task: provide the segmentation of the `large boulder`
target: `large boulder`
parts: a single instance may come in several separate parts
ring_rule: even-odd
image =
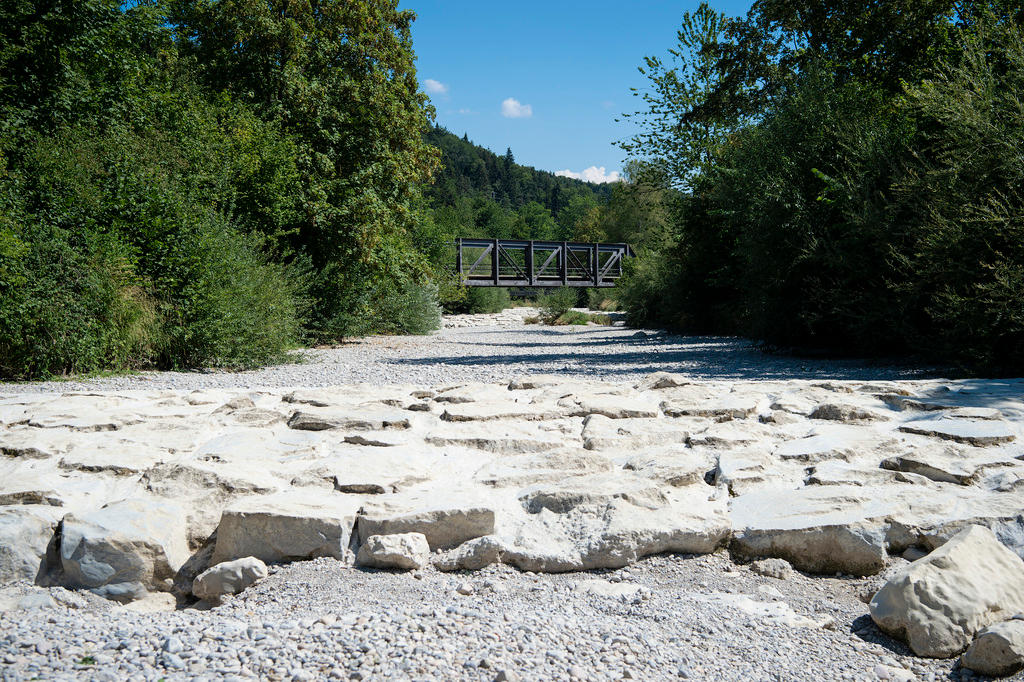
[[[961,667],[989,676],[1008,676],[1024,668],[1024,619],[1014,619],[990,626],[980,631],[961,659]]]
[[[18,580],[34,581],[39,573],[49,543],[62,514],[58,508],[48,505],[20,505],[16,506],[0,508],[0,583]]]
[[[256,557],[246,557],[235,560],[218,564],[206,570],[195,578],[192,585],[192,592],[195,597],[209,601],[218,601],[222,596],[237,594],[261,579],[267,577],[268,571],[266,564]]]
[[[356,560],[359,565],[377,568],[420,569],[429,562],[430,549],[426,537],[421,533],[416,532],[387,535],[372,535],[360,546]]]
[[[59,566],[53,577],[58,583],[69,587],[84,588],[117,601],[129,601],[146,596],[148,591],[167,591],[176,572],[189,556],[186,540],[185,515],[178,506],[170,502],[145,499],[129,499],[112,503],[88,514],[67,514],[59,526],[56,545]]]
[[[257,498],[239,502],[223,511],[216,533],[216,542],[211,563],[215,565],[222,562],[252,556],[269,564],[324,556],[345,560],[355,520],[356,504],[329,506],[303,503],[294,499]]]
[[[882,630],[907,642],[917,655],[942,658],[954,656],[965,649],[979,630],[1024,611],[1024,561],[1000,543],[991,530],[982,526],[970,526],[928,555],[906,567],[889,580],[870,601],[871,617]]]

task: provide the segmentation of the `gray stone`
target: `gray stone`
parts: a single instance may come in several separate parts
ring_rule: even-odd
[[[0,509],[0,583],[19,579],[34,581],[39,573],[47,548],[62,513],[59,509],[50,506],[20,505]]]
[[[990,529],[971,525],[925,557],[907,566],[890,579],[871,599],[870,608],[872,618],[882,630],[907,642],[912,650],[920,656],[951,657],[964,650],[978,631],[987,626],[1009,618],[1024,608],[1024,561],[1001,544]]]
[[[58,554],[59,570],[55,579],[62,585],[89,589],[117,601],[129,601],[145,596],[147,590],[164,591],[178,569],[188,558],[184,517],[181,508],[169,502],[152,500],[129,499],[107,505],[99,510],[82,515],[72,514],[66,515],[60,525]]]
[[[999,677],[1011,675],[1024,669],[1024,620],[1013,619],[992,625],[980,631],[961,659],[961,666],[972,670],[983,675]]]
[[[251,556],[218,564],[208,569],[196,577],[192,585],[192,592],[195,597],[206,600],[216,600],[227,594],[238,594],[257,581],[268,576],[268,570],[266,564],[258,558]]]
[[[937,437],[937,438],[979,446],[989,446],[1013,441],[1016,437],[1015,433],[1004,422],[988,420],[972,420],[940,417],[911,421],[900,426],[899,430],[906,433]]]
[[[411,532],[386,535],[372,535],[360,546],[356,559],[357,564],[377,568],[395,568],[409,570],[422,568],[429,563],[430,548],[427,539],[422,533]]]
[[[789,562],[783,559],[774,558],[758,560],[751,563],[750,568],[754,573],[768,577],[784,580],[791,578],[794,574],[793,569]]]
[[[346,513],[343,505],[331,508],[300,504],[292,500],[265,500],[255,498],[223,511],[217,531],[217,538],[212,560],[213,564],[250,556],[255,557],[267,563],[274,563],[325,556],[341,559],[345,558],[355,520],[354,505],[348,505],[350,513]]]

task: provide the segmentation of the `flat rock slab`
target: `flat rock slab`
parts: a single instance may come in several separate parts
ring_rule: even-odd
[[[364,516],[359,517],[358,527],[361,542],[366,542],[371,536],[410,533],[420,533],[425,537],[431,550],[453,548],[469,540],[494,533],[495,523],[495,510],[483,507],[467,507],[463,508],[435,509],[395,515],[370,511]]]
[[[410,427],[408,416],[398,411],[392,412],[384,410],[366,410],[358,409],[348,410],[336,408],[312,408],[296,411],[288,420],[288,426],[292,429],[308,431],[318,431],[339,429],[376,431],[384,429],[406,429]]]
[[[903,424],[899,428],[901,432],[936,437],[942,439],[979,446],[988,446],[1011,442],[1016,439],[1016,433],[1006,423],[989,420],[976,420],[949,418],[938,418],[917,420]]]
[[[212,564],[253,556],[267,563],[282,562],[326,556],[345,561],[355,519],[355,505],[345,505],[339,502],[335,507],[316,506],[293,499],[272,499],[250,498],[223,512],[217,530],[216,543],[212,558]]]
[[[481,424],[471,423],[440,424],[425,436],[426,443],[439,447],[452,446],[477,449],[497,454],[511,455],[544,452],[560,449],[566,445],[565,439],[549,432],[540,431],[536,428],[514,423]]]
[[[685,443],[695,426],[695,422],[688,420],[645,418],[632,418],[614,419],[598,414],[593,414],[585,419],[582,433],[583,445],[588,450],[634,449],[657,445],[667,445]]]

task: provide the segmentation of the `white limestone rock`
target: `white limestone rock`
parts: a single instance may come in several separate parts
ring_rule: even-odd
[[[649,375],[635,385],[636,389],[641,391],[665,389],[691,385],[694,383],[692,378],[686,375],[663,372],[656,372]]]
[[[751,563],[750,568],[752,572],[768,577],[784,580],[791,578],[794,574],[793,568],[789,562],[783,559],[774,558],[758,560]]]
[[[875,411],[854,405],[835,403],[826,403],[818,406],[807,416],[811,419],[815,419],[845,422],[861,422],[885,420],[886,416]]]
[[[622,499],[636,506],[654,509],[664,506],[667,502],[661,486],[654,481],[633,476],[623,472],[612,472],[605,474],[565,477],[557,481],[529,487],[519,493],[519,500],[528,514],[536,514],[543,509],[559,514],[564,514],[579,506],[607,502],[614,499]]]
[[[356,559],[356,564],[376,568],[396,568],[406,570],[416,570],[429,564],[430,549],[426,536],[421,533],[411,532],[386,535],[372,535],[360,546]]]
[[[518,402],[513,399],[500,400],[489,400],[451,404],[446,406],[440,417],[445,422],[486,422],[503,420],[540,421],[569,416],[571,410],[552,404],[539,404],[528,402]]]
[[[1011,442],[1016,439],[1016,433],[1005,423],[1000,421],[963,419],[945,417],[912,420],[900,426],[899,430],[906,433],[923,435],[978,446],[988,446]]]
[[[628,419],[655,418],[660,416],[660,411],[657,402],[642,396],[632,395],[628,396],[600,394],[574,394],[560,399],[558,404],[568,410],[571,416],[586,417],[593,415],[600,415],[612,419]]]
[[[175,573],[189,556],[186,540],[185,515],[182,509],[173,503],[149,499],[129,499],[109,504],[98,510],[83,514],[67,514],[60,524],[58,554],[59,568],[53,579],[64,586],[87,589],[117,601],[129,601],[144,597],[148,591],[166,591]]]
[[[49,505],[20,505],[15,507],[0,508],[0,583],[9,581],[22,580],[34,581],[40,572],[48,545],[64,512]]]
[[[213,564],[250,556],[255,557],[267,563],[276,563],[327,556],[345,561],[358,507],[356,503],[337,503],[330,506],[283,496],[242,500],[223,511],[217,530],[216,543],[212,559]]]
[[[360,541],[365,544],[373,535],[388,535],[408,533],[420,533],[425,537],[431,550],[453,548],[466,541],[493,533],[495,524],[495,509],[483,507],[466,506],[449,508],[427,509],[418,511],[390,513],[382,509],[377,510],[369,509],[365,516],[360,516],[358,523]]]
[[[907,566],[894,576],[875,594],[870,603],[871,617],[879,628],[893,636],[905,640],[915,653],[922,656],[945,658],[953,656],[964,650],[978,631],[1024,610],[1024,561],[1002,545],[990,530],[981,526],[970,526],[925,557]]]
[[[686,448],[668,448],[663,450],[659,448],[653,452],[637,455],[631,458],[623,465],[624,469],[666,485],[674,487],[680,487],[703,482],[708,471],[715,468],[714,458],[704,456],[701,452]]]
[[[474,480],[488,487],[501,488],[519,488],[546,482],[557,482],[569,476],[610,472],[614,469],[613,462],[602,454],[580,449],[567,449],[554,452],[495,459],[481,467],[473,476]]]
[[[192,585],[192,593],[196,598],[213,602],[218,601],[222,596],[238,594],[259,580],[268,576],[268,569],[265,563],[256,557],[251,556],[217,564],[206,570],[195,578]]]
[[[780,558],[787,560],[796,568],[811,573],[845,573],[857,575],[873,575],[884,567],[887,554],[885,521],[873,521],[902,508],[895,503],[875,499],[874,488],[838,486],[811,486],[794,491],[781,488],[772,488],[753,491],[732,499],[730,510],[734,526],[731,550],[739,559]]]
[[[979,632],[961,659],[961,666],[983,675],[997,677],[1009,676],[1024,669],[1024,618],[1005,621],[985,628]]]
[[[440,447],[453,446],[476,449],[498,454],[512,455],[552,451],[565,447],[565,439],[556,435],[542,432],[536,428],[513,422],[479,423],[442,423],[428,433],[425,439],[427,444]]]
[[[826,460],[837,459],[847,461],[853,457],[853,452],[850,441],[832,434],[818,434],[787,441],[776,447],[773,453],[775,457],[784,461],[793,461],[808,464],[812,464]]]
[[[334,430],[338,429],[376,431],[387,429],[410,429],[410,422],[406,415],[398,411],[365,409],[321,408],[311,407],[297,411],[288,419],[288,427],[297,430],[311,431]]]
[[[703,485],[666,490],[667,504],[655,509],[638,506],[622,499],[614,499],[606,503],[582,505],[560,515],[544,508],[502,534],[501,560],[524,570],[543,572],[558,572],[623,567],[647,555],[669,552],[701,554],[713,552],[727,540],[731,529],[725,503],[713,496],[713,489]]]
[[[665,445],[685,443],[692,430],[708,423],[697,420],[642,418],[632,418],[612,419],[602,414],[592,414],[585,419],[582,435],[584,447],[589,450],[629,450],[657,445]]]

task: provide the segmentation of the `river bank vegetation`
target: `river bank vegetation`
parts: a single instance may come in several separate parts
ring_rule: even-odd
[[[640,260],[621,296],[635,323],[662,325],[693,332],[743,334],[780,346],[814,346],[858,354],[915,354],[977,372],[1017,375],[1024,370],[1024,45],[1021,3],[1009,1],[897,0],[810,4],[791,0],[759,0],[746,18],[728,20],[706,4],[685,18],[676,44],[665,58],[649,58],[643,66],[651,87],[638,94],[644,104],[634,116],[642,131],[621,146],[642,163],[642,181],[670,193],[670,241]]]
[[[0,5],[0,377],[18,379],[145,367],[251,366],[279,360],[289,348],[370,333],[425,333],[438,326],[440,311],[493,311],[509,304],[506,290],[461,288],[452,273],[454,237],[630,242],[640,254],[614,294],[633,322],[689,332],[745,335],[779,347],[813,347],[860,355],[912,355],[982,373],[1019,374],[1024,368],[1024,41],[1020,4],[1012,1],[894,0],[814,5],[791,0],[757,0],[746,17],[728,18],[706,3],[683,17],[676,46],[641,65],[650,85],[637,93],[636,134],[619,142],[627,156],[622,183],[597,186],[519,165],[510,149],[498,155],[434,124],[433,109],[418,85],[411,32],[414,15],[390,0],[285,4],[252,0],[13,0]]]

